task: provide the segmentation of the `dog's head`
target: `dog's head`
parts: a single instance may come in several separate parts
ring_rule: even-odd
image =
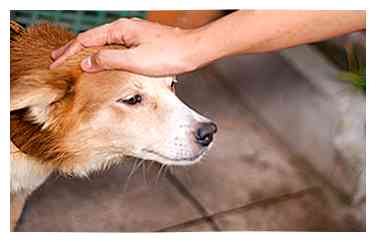
[[[90,171],[103,168],[113,161],[117,162],[128,156],[151,160],[170,165],[188,165],[197,162],[207,152],[217,128],[213,122],[194,111],[176,97],[174,89],[177,81],[174,77],[155,78],[138,75],[123,71],[105,71],[97,73],[83,73],[79,67],[80,60],[99,49],[88,49],[67,60],[63,65],[50,71],[47,65],[51,63],[49,55],[52,49],[60,46],[73,37],[60,28],[47,25],[40,25],[32,28],[11,45],[11,125],[12,141],[24,152],[37,157],[47,162],[57,162],[59,168],[67,173],[85,174]],[[111,46],[105,48],[123,48]]]

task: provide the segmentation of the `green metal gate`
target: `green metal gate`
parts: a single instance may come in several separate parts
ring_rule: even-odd
[[[11,10],[11,20],[14,20],[24,26],[28,26],[42,21],[46,21],[58,23],[63,25],[75,32],[78,33],[99,25],[110,22],[122,17],[135,17],[144,18],[146,11],[77,11],[65,10],[61,11],[43,10],[27,10],[23,11],[19,10]]]

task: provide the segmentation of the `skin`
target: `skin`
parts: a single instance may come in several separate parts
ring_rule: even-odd
[[[347,33],[365,29],[366,23],[366,11],[288,11],[240,10],[221,18],[202,27],[194,29],[181,29],[162,25],[135,18],[118,20],[112,23],[103,25],[78,35],[78,37],[62,47],[54,51],[51,56],[55,61],[49,68],[54,68],[62,63],[70,56],[87,47],[100,46],[113,43],[128,46],[128,50],[103,50],[83,60],[81,67],[84,71],[91,72],[112,69],[121,69],[140,74],[152,76],[163,76],[174,75],[192,71],[213,61],[231,55],[272,51],[307,43],[319,41]]]

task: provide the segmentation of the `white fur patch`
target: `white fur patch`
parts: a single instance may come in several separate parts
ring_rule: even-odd
[[[40,124],[44,124],[43,125],[42,129],[46,128],[48,125],[47,123],[49,115],[48,109],[49,108],[44,105],[37,105],[29,108],[29,115],[34,123]]]
[[[11,175],[11,193],[16,192],[22,190],[30,190],[30,191],[34,190],[44,182],[51,173],[52,173],[53,169],[47,165],[41,164],[37,161],[29,157],[22,153],[11,143]]]

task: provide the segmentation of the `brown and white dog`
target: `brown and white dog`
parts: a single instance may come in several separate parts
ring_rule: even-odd
[[[100,48],[87,48],[69,59],[63,64],[52,71],[48,67],[52,62],[51,51],[63,45],[75,36],[61,27],[43,23],[18,31],[17,35],[11,36],[11,149],[11,229],[14,230],[28,195],[45,181],[50,174],[55,171],[70,175],[87,176],[90,172],[100,170],[112,164],[124,161],[126,157],[135,157],[147,160],[153,160],[163,164],[180,166],[194,164],[208,151],[213,139],[213,135],[217,129],[214,123],[189,108],[175,96],[174,87],[176,81],[174,77],[155,78],[138,75],[123,71],[105,71],[97,73],[85,73],[81,71],[79,64],[82,59],[98,50]],[[101,48],[125,48],[121,46],[106,46]]]

